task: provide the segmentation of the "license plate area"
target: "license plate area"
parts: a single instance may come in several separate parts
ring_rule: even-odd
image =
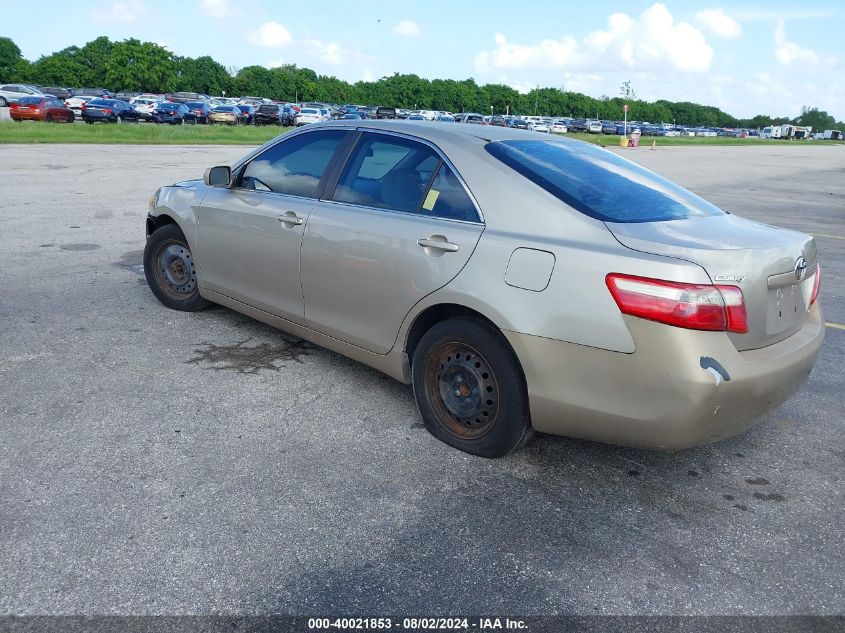
[[[767,325],[766,330],[768,334],[777,334],[792,329],[801,325],[806,317],[808,307],[801,284],[791,284],[777,288],[769,289],[768,296]]]

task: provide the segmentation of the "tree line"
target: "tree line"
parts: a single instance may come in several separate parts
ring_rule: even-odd
[[[652,102],[636,99],[627,81],[625,97],[594,97],[557,88],[537,87],[525,95],[504,84],[478,85],[474,80],[426,79],[413,74],[396,74],[373,81],[348,82],[291,64],[269,69],[258,64],[230,70],[207,55],[196,58],[179,56],[157,44],[132,38],[116,42],[102,35],[80,47],[71,46],[31,62],[23,57],[17,45],[9,37],[0,37],[0,81],[71,87],[105,87],[112,91],[133,91],[159,93],[189,91],[212,95],[255,96],[288,101],[310,101],[382,105],[413,109],[552,115],[618,120],[622,118],[623,104],[627,103],[629,120],[682,124],[694,126],[758,128],[791,122],[811,126],[816,130],[844,126],[826,112],[807,107],[794,119],[761,114],[749,119],[737,118],[713,106],[663,100]]]

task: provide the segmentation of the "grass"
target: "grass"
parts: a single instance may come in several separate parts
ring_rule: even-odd
[[[100,124],[90,125],[78,123],[72,125],[29,122],[18,123],[7,121],[0,124],[0,144],[65,143],[109,144],[172,144],[181,145],[206,144],[259,145],[291,129],[272,126],[261,126],[187,125],[182,126],[160,125],[147,123],[135,124]],[[785,145],[805,143],[804,141],[749,138],[741,139],[726,137],[641,137],[641,146],[650,146],[654,140],[658,146],[723,145]],[[605,146],[619,146],[619,136],[573,133],[566,136]],[[811,145],[843,144],[841,142],[823,141],[805,141]]]
[[[756,137],[741,138],[725,137],[692,137],[686,136],[670,137],[641,136],[640,141],[640,146],[651,146],[653,141],[658,146],[737,146],[760,145],[791,145],[802,144],[817,145],[842,144],[842,142],[834,141],[763,139]],[[568,137],[575,138],[604,146],[619,146],[620,137],[616,135],[577,133],[569,133]]]
[[[117,125],[113,124],[50,124],[26,121],[0,123],[0,144],[63,143],[104,144],[175,144],[179,145],[210,144],[259,145],[291,129],[274,126],[260,126],[190,125],[177,126],[164,124],[160,125],[146,123]]]

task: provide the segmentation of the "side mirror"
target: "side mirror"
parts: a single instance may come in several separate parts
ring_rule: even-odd
[[[209,186],[220,187],[228,187],[231,183],[231,168],[228,166],[215,166],[205,170],[204,177],[205,184]]]

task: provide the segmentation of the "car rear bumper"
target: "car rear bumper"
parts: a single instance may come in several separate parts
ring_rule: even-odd
[[[804,384],[814,366],[824,335],[824,324],[818,304],[813,305],[802,329],[787,339],[761,349],[738,352],[724,333],[686,330],[631,317],[624,317],[638,348],[630,355],[507,331],[503,331],[521,360],[527,382],[533,426],[537,431],[663,451],[672,451],[721,440],[748,429],[763,415],[788,399]]]

